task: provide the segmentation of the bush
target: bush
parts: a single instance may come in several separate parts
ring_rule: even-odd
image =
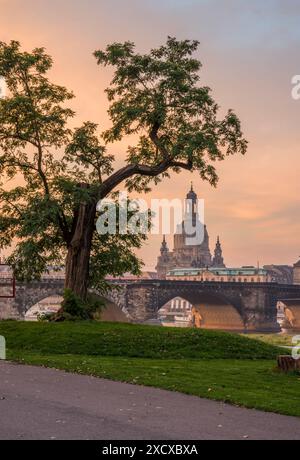
[[[51,322],[73,321],[92,320],[96,311],[102,309],[104,305],[103,302],[94,296],[89,296],[85,302],[77,296],[71,289],[65,289],[63,297],[63,301],[60,310],[56,313],[47,317],[43,318]]]

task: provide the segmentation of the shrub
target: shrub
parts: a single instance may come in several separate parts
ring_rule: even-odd
[[[86,301],[82,301],[71,289],[65,289],[63,297],[63,301],[61,305],[61,309],[56,313],[47,317],[43,318],[51,322],[74,321],[90,320],[94,318],[95,311],[102,309],[104,305],[102,301],[95,296],[89,295]]]

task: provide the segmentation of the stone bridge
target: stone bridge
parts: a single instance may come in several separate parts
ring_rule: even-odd
[[[145,280],[121,285],[119,292],[112,292],[113,299],[133,321],[138,322],[157,318],[158,311],[168,302],[177,297],[181,297],[189,302],[200,311],[204,321],[204,327],[247,331],[275,332],[280,330],[277,320],[277,302],[292,299],[300,299],[300,285],[280,285],[276,283],[242,283],[183,281]]]
[[[63,279],[46,279],[48,278],[28,283],[26,282],[16,282],[14,287],[12,279],[1,279],[1,289],[6,291],[7,297],[0,297],[0,319],[15,318],[23,318],[28,310],[33,306],[43,300],[49,297],[60,295],[63,293],[64,281]]]
[[[204,327],[213,328],[230,329],[254,331],[279,331],[277,320],[277,303],[280,301],[300,299],[300,285],[282,285],[275,283],[227,283],[191,281],[145,280],[131,282],[133,281],[114,281],[115,286],[108,296],[108,300],[112,301],[134,322],[143,322],[147,320],[157,318],[158,311],[168,302],[176,297],[180,297],[191,303],[202,314],[204,321]],[[64,279],[42,279],[44,280],[28,283],[16,283],[15,296],[11,298],[0,298],[0,318],[16,317],[22,318],[31,307],[45,298],[62,294]]]

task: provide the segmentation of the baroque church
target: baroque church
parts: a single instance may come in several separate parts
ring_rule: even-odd
[[[165,236],[163,240],[156,268],[158,278],[165,279],[168,272],[177,268],[208,268],[212,267],[219,268],[225,268],[221,245],[219,237],[218,237],[214,253],[214,256],[212,256],[209,245],[209,236],[206,225],[204,227],[204,237],[202,243],[193,245],[187,243],[188,236],[185,230],[187,221],[193,222],[193,228],[197,228],[197,225],[202,225],[200,221],[197,209],[198,199],[197,195],[194,191],[192,186],[186,198],[186,211],[184,220],[177,230],[174,236],[174,250],[171,252],[168,247]]]

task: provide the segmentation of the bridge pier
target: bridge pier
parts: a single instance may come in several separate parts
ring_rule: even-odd
[[[243,292],[243,299],[245,323],[245,328],[247,332],[268,333],[276,333],[281,331],[280,327],[277,321],[277,297],[273,290],[273,286],[266,286],[268,285],[260,286],[258,283],[256,286],[252,286],[249,290],[245,289]]]
[[[126,292],[125,302],[126,309],[130,317],[133,321],[138,323],[142,323],[148,320],[155,319],[158,317],[158,312],[160,308],[158,301],[158,286],[155,284],[152,285],[130,286],[127,287]]]

